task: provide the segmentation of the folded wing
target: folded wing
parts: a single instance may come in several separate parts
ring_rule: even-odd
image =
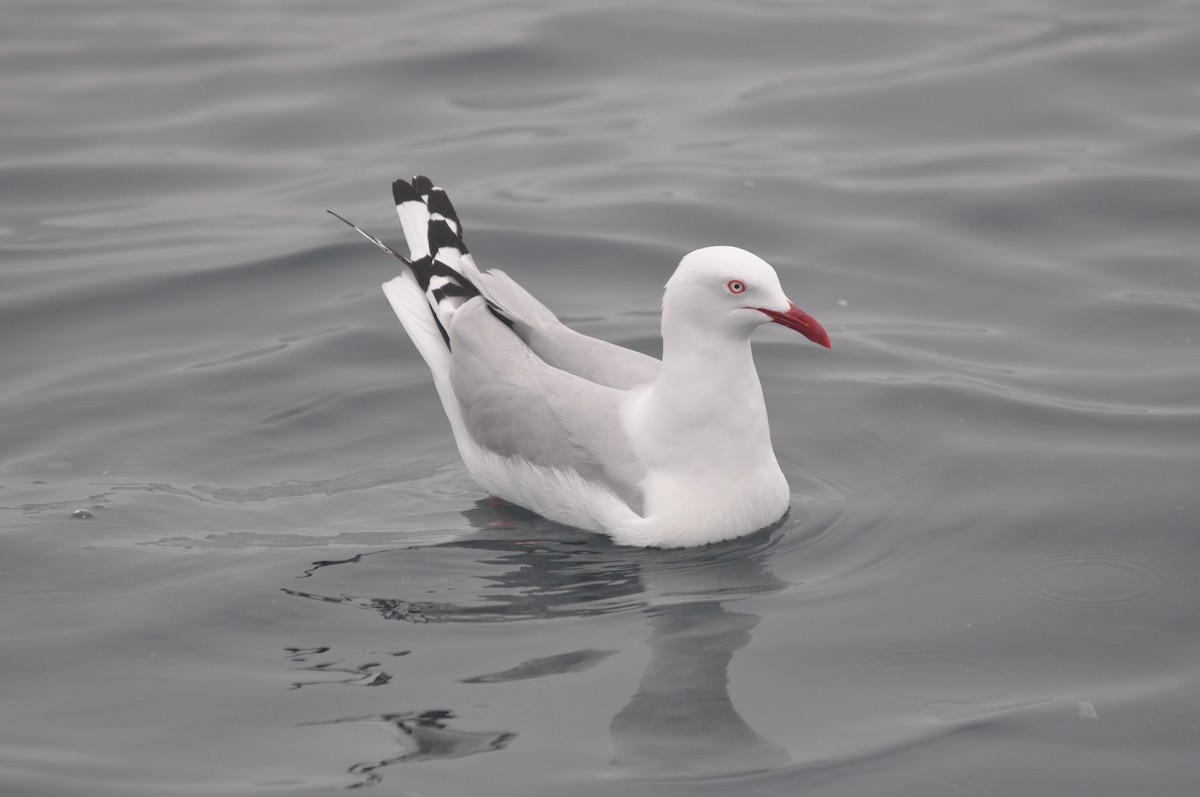
[[[466,430],[479,446],[502,456],[521,458],[537,465],[574,471],[586,480],[608,486],[639,515],[643,510],[643,497],[639,486],[646,472],[635,454],[622,427],[620,413],[624,391],[596,383],[546,363],[496,317],[482,300],[469,300],[456,312],[449,331],[452,354],[450,377]]]

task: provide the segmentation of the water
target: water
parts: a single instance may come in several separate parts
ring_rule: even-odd
[[[0,789],[7,795],[318,794],[361,786],[394,795],[1193,795],[1200,744],[1200,521],[1200,5],[1193,2],[549,3],[7,1],[3,4],[0,274]],[[654,353],[660,287],[683,252],[716,242],[745,246],[776,264],[788,293],[831,332],[832,353],[775,328],[755,340],[778,455],[795,492],[790,514],[779,526],[731,543],[690,551],[633,551],[485,500],[463,471],[427,373],[378,289],[392,264],[322,211],[330,207],[399,243],[387,185],[419,170],[450,189],[479,262],[508,270],[582,331]]]

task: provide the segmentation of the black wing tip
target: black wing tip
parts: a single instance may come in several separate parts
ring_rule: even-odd
[[[429,221],[428,228],[428,243],[430,251],[435,253],[444,248],[453,248],[465,255],[468,251],[461,239],[454,231],[445,220],[438,219]]]
[[[432,255],[427,255],[422,258],[411,260],[409,265],[422,291],[427,290],[432,276],[438,272],[435,266],[435,260]]]
[[[394,200],[396,205],[400,205],[406,202],[411,201],[424,202],[416,189],[408,182],[402,179],[395,179],[392,184],[392,191]]]
[[[458,293],[448,294],[468,298],[482,294],[468,278],[433,255],[427,255],[419,259],[411,261],[409,265],[422,291],[428,290],[432,277],[437,276],[446,278],[462,292]]]
[[[415,175],[412,181],[412,187],[418,195],[428,195],[433,190],[434,185],[430,179],[423,175]]]
[[[456,212],[446,192],[440,188],[435,188],[429,193],[428,204],[429,210],[433,213],[437,213],[450,220],[459,223]]]

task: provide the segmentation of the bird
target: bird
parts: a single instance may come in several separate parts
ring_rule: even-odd
[[[774,267],[754,254],[734,246],[710,246],[686,253],[665,285],[661,311],[662,360],[575,331],[501,269],[479,269],[463,240],[463,227],[446,192],[426,176],[392,182],[393,198],[410,253],[406,258],[340,215],[330,213],[405,265],[399,274],[382,285],[384,294],[429,369],[469,476],[489,493],[561,524],[608,535],[618,545],[665,548],[701,546],[743,536],[778,522],[788,511],[792,494],[773,450],[761,383],[751,354],[751,333],[766,323],[781,325],[828,349],[832,347],[826,330],[786,296]]]

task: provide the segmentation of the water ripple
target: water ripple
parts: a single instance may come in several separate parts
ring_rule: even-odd
[[[1159,599],[1165,589],[1167,577],[1163,568],[1152,562],[1117,554],[1087,554],[1083,555],[1053,557],[1039,561],[1022,570],[1017,582],[1022,592],[1038,599],[1073,608],[1088,609],[1110,609],[1131,606]]]
[[[862,665],[863,679],[870,691],[885,700],[914,708],[924,714],[948,722],[1000,712],[1045,701],[1045,697],[1036,694],[1035,680],[1018,665],[1000,656],[954,649],[931,649],[893,651],[869,657]]]
[[[964,778],[903,766],[889,766],[872,762],[837,767],[805,781],[813,790],[828,789],[834,794],[853,794],[857,797],[868,797],[872,795],[926,797],[991,797],[997,793],[993,790]]]

